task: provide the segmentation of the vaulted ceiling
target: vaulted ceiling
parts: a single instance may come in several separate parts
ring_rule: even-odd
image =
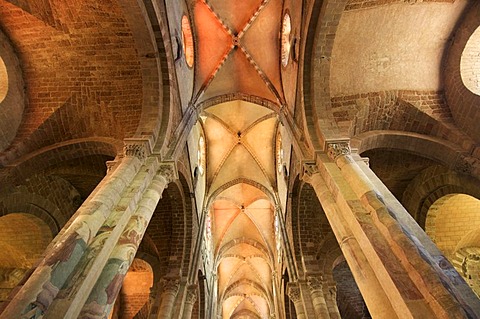
[[[193,20],[197,36],[197,56],[192,103],[199,105],[205,103],[201,116],[206,142],[206,196],[211,201],[210,212],[213,252],[218,281],[217,301],[223,318],[243,317],[247,314],[265,318],[274,313],[274,280],[272,276],[277,255],[275,242],[274,221],[275,204],[273,200],[276,189],[275,143],[278,124],[278,111],[285,102],[281,80],[280,35],[283,2],[279,0],[250,0],[246,1],[224,0],[203,1],[197,0],[194,7]]]
[[[254,96],[280,104],[284,101],[280,77],[280,47],[279,36],[281,21],[282,1],[276,0],[250,0],[246,1],[222,0],[205,1],[199,0],[195,2],[194,17],[194,22],[197,29],[198,43],[198,59],[195,82],[194,102],[201,102],[218,97],[234,93]]]
[[[20,108],[8,109],[5,101],[1,101],[0,131],[5,135],[0,142],[0,177],[11,166],[27,163],[18,169],[26,178],[40,171],[67,179],[85,199],[105,173],[103,162],[121,151],[122,139],[142,134],[149,135],[170,120],[166,110],[177,103],[167,100],[174,88],[175,68],[182,111],[193,105],[197,109],[206,144],[205,197],[211,220],[211,240],[218,280],[218,299],[224,317],[265,317],[272,312],[274,278],[272,274],[277,258],[274,221],[278,203],[276,196],[283,184],[275,159],[277,135],[281,126],[279,113],[286,108],[293,114],[297,97],[297,80],[313,91],[298,93],[302,98],[316,100],[323,109],[318,114],[318,131],[338,125],[344,137],[367,133],[373,129],[394,130],[446,139],[468,148],[479,140],[477,96],[446,101],[444,91],[462,82],[460,78],[444,76],[444,66],[456,27],[471,18],[467,11],[472,0],[432,0],[416,1],[394,0],[342,0],[318,10],[314,9],[328,1],[262,0],[167,0],[163,1],[109,0],[56,1],[48,0],[0,0],[1,42],[10,43],[25,84],[14,81],[10,70],[10,91],[15,83],[25,94],[26,105],[10,103]],[[398,197],[419,171],[433,163],[396,151],[373,150],[368,153],[373,167]],[[166,2],[166,20],[155,6],[156,23],[149,26],[143,10]],[[195,51],[193,65],[186,66],[180,51],[181,43],[189,42]],[[180,31],[184,14],[193,32],[193,41],[180,37]],[[304,61],[295,61],[295,39],[312,56]],[[281,37],[285,11],[291,16],[291,33],[287,40]],[[285,41],[292,49],[288,66],[283,66],[281,48]],[[312,30],[300,29],[309,10],[314,11]],[[152,49],[146,24],[152,29],[158,48]],[[158,55],[164,65],[168,59],[172,64],[158,66],[153,62]],[[297,73],[299,64],[304,66],[305,77]],[[169,52],[170,39],[174,50],[177,43],[178,54]],[[315,33],[309,46],[304,46],[310,33]],[[162,80],[151,75],[160,68]],[[464,32],[456,38],[468,38],[470,34]],[[409,103],[399,104],[394,98],[401,98]],[[291,144],[287,136],[282,136],[288,148]],[[9,178],[0,188],[12,185]],[[466,102],[473,101],[470,108],[464,106]]]

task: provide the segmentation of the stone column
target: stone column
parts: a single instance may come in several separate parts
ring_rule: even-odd
[[[22,314],[29,318],[40,318],[50,306],[57,295],[79,263],[89,244],[91,244],[100,228],[120,200],[126,188],[130,185],[142,166],[148,153],[149,149],[146,144],[130,144],[125,146],[125,156],[115,170],[107,175],[60,232],[54,240],[54,244],[49,246],[42,260],[30,277],[2,313],[3,318],[19,318]]]
[[[458,299],[453,298],[440,279],[441,271],[437,272],[436,267],[428,258],[426,249],[399,224],[397,216],[392,207],[387,207],[383,199],[376,190],[351,156],[348,142],[328,144],[328,154],[317,154],[317,163],[306,166],[304,179],[313,186],[327,217],[371,314],[375,317],[428,318],[464,318],[468,311],[473,318],[479,315],[475,310],[460,306]]]
[[[186,293],[186,297],[184,306],[183,319],[191,319],[192,315],[193,308],[197,298],[197,285],[189,285],[187,288]]]
[[[83,307],[80,313],[81,318],[91,316],[105,318],[113,307],[116,298],[122,286],[126,274],[133,260],[163,191],[172,180],[174,168],[170,165],[162,165],[148,189],[139,203],[136,211],[128,222],[116,244],[104,268]],[[76,317],[78,312],[74,311],[75,307],[70,306],[65,317]],[[81,304],[84,299],[76,300]]]
[[[273,309],[270,309],[271,315],[270,313],[270,317],[281,319],[284,317],[284,311],[280,312],[279,307],[281,303],[279,302],[279,298],[281,294],[278,293],[278,276],[276,271],[272,271],[272,277],[273,297],[273,303],[274,301]]]
[[[315,276],[309,276],[307,279],[308,288],[309,288],[315,312],[316,318],[326,318],[324,319],[330,318],[329,312],[327,308],[326,302],[324,297],[323,286],[324,281],[321,275]]]
[[[301,292],[300,288],[297,283],[288,283],[287,286],[287,294],[294,304],[296,313],[297,315],[297,319],[307,319],[304,308],[301,296]]]
[[[210,278],[210,282],[209,284],[211,288],[208,291],[207,299],[206,316],[208,318],[221,318],[222,316],[222,306],[218,301],[217,297],[218,287],[218,277],[216,272],[212,272]]]
[[[397,318],[388,298],[382,290],[382,287],[366,257],[362,250],[360,245],[349,228],[349,224],[343,216],[335,198],[334,199],[326,184],[316,169],[316,168],[308,167],[309,175],[303,178],[310,183],[314,189],[318,197],[327,218],[351,270],[359,287],[363,287],[362,294],[365,300],[370,298],[373,302],[369,308],[370,312],[374,313],[380,317],[387,317],[391,314],[390,318]]]
[[[329,314],[331,319],[341,319],[337,303],[337,288],[335,284],[330,284],[332,285],[328,285],[328,293],[324,295],[326,297],[325,300]]]
[[[157,319],[170,319],[172,315],[173,308],[175,303],[175,300],[179,290],[180,284],[180,280],[173,278],[163,278],[161,284],[162,288],[162,292],[160,298],[160,304]]]

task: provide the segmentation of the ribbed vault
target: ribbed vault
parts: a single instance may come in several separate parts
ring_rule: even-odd
[[[285,100],[281,81],[280,40],[282,0],[248,0],[244,1],[226,0],[196,0],[194,8],[194,24],[197,36],[197,50],[195,69],[193,104],[206,106],[200,115],[204,131],[206,148],[206,161],[205,190],[211,226],[207,235],[210,239],[217,281],[217,297],[218,313],[224,318],[266,318],[275,313],[274,288],[275,282],[272,276],[277,258],[274,223],[276,180],[275,142],[278,123],[277,114]],[[262,100],[262,105],[254,103]]]

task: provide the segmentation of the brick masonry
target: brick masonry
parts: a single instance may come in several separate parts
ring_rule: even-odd
[[[460,194],[451,194],[440,198],[429,209],[426,221],[425,229],[427,233],[432,239],[443,253],[451,260],[455,255],[456,247],[462,238],[471,232],[480,229],[480,200],[468,195]]]
[[[0,4],[1,26],[9,37],[17,51],[22,64],[28,99],[28,105],[25,110],[23,120],[11,149],[18,149],[19,144],[26,144],[20,151],[30,150],[69,139],[95,135],[120,138],[133,135],[139,123],[142,105],[142,81],[139,62],[132,33],[121,9],[112,1],[91,1],[73,1],[63,6],[52,8],[45,2],[45,6],[30,6],[28,12],[5,1]]]
[[[392,4],[399,4],[408,3],[412,4],[426,2],[452,3],[456,0],[349,0],[345,7],[345,11],[349,11],[370,8]]]

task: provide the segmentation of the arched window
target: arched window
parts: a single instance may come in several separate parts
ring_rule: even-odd
[[[289,14],[285,13],[283,20],[282,26],[281,47],[281,58],[283,67],[286,67],[289,61],[289,57],[291,48],[291,41],[290,37],[291,33],[291,19]]]
[[[8,90],[8,75],[6,67],[3,59],[0,56],[0,103],[4,100],[7,94]]]
[[[185,14],[182,18],[182,42],[184,54],[186,61],[187,65],[192,68],[194,61],[194,49],[193,38],[189,20]]]
[[[197,161],[198,159],[197,165],[200,175],[203,175],[205,171],[205,163],[206,151],[205,140],[203,136],[203,135],[199,138],[198,142]]]
[[[461,58],[460,67],[461,77],[464,84],[470,91],[480,96],[480,28],[479,26],[470,37],[466,44],[463,52]]]
[[[480,278],[478,262],[480,258],[480,200],[469,195],[461,194],[450,194],[440,198],[431,205],[428,212],[426,221],[425,230],[437,246],[450,261],[473,289],[476,294],[480,296]]]

